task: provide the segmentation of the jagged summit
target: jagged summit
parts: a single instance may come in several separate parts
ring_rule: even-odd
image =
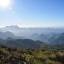
[[[12,25],[11,26],[7,26],[4,28],[21,28],[17,25]]]

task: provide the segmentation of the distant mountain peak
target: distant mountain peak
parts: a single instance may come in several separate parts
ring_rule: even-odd
[[[11,26],[7,26],[4,28],[21,28],[17,25],[12,25]]]

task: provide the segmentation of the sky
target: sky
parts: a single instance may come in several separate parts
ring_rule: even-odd
[[[64,27],[64,0],[0,0],[0,27],[5,26],[13,25],[17,25],[21,27]]]

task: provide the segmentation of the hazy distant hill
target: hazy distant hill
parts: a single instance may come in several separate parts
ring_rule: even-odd
[[[64,33],[62,33],[58,35],[53,37],[50,39],[52,44],[64,45]]]
[[[30,36],[36,33],[39,34],[46,34],[59,33],[63,33],[64,32],[64,28],[22,28],[15,25],[11,25],[13,26],[8,26],[1,28],[0,27],[0,31],[5,31],[3,32],[8,31],[9,31],[13,33],[18,36]]]
[[[8,39],[4,40],[0,39],[0,45],[2,45],[13,48],[32,48],[33,49],[37,48],[37,49],[46,45],[44,42],[31,40],[32,39]]]
[[[8,31],[6,32],[0,32],[0,39],[5,39],[10,38],[14,38],[16,36],[14,34]]]
[[[7,26],[3,28],[0,28],[0,39],[5,39],[9,38],[16,39],[31,39],[37,41],[35,40],[39,40],[39,41],[48,43],[53,44],[62,44],[60,43],[64,44],[64,28],[21,28],[17,26]]]

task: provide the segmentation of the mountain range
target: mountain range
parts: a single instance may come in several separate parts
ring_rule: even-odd
[[[58,45],[56,44],[60,45],[64,45],[64,28],[21,28],[17,26],[5,26],[7,27],[0,28],[0,39],[6,40],[7,39],[13,39],[11,40],[20,39],[29,39],[30,42],[31,39],[32,42],[36,41],[44,42],[45,43],[50,44],[54,44]],[[32,45],[33,47],[35,44],[34,42],[33,44],[33,46],[31,42],[30,45],[31,43],[30,47]],[[29,42],[27,42],[28,46],[27,44],[27,48],[29,45],[29,43]],[[24,45],[23,43],[24,46],[26,43],[26,41]],[[19,44],[18,42],[17,46]],[[9,44],[11,45],[10,42]],[[32,41],[32,40],[33,40],[34,41]],[[20,41],[20,43],[21,43],[21,42]],[[15,44],[15,43],[14,42],[14,44]],[[39,44],[40,44],[40,43],[39,42]],[[25,45],[25,47],[26,47],[26,46]]]
[[[64,28],[24,28],[14,25],[10,26],[8,26],[1,28],[0,27],[0,31],[4,32],[9,31],[16,35],[17,36],[29,36],[35,34],[51,34],[55,33],[53,34],[62,33],[64,32]]]

